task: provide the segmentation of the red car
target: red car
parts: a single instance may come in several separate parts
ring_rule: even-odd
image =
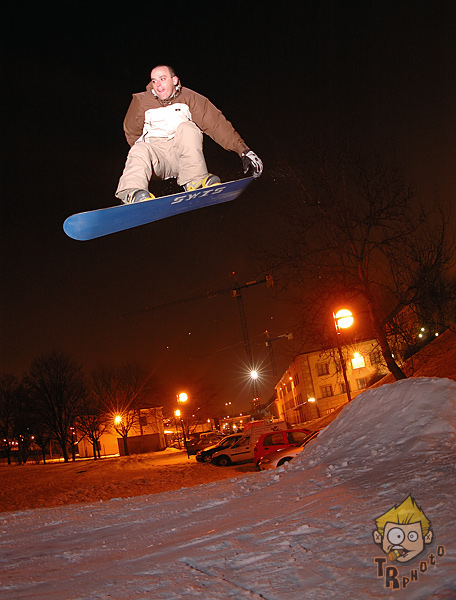
[[[258,468],[258,462],[265,456],[270,453],[280,449],[295,446],[301,442],[310,432],[310,430],[302,428],[295,428],[286,430],[274,431],[263,434],[259,439],[254,448],[254,463]]]

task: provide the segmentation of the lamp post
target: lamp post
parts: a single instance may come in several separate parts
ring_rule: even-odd
[[[354,320],[352,313],[349,310],[343,309],[335,313],[333,311],[333,316],[337,337],[337,344],[338,352],[341,364],[346,390],[348,402],[352,401],[349,384],[347,376],[345,360],[343,356],[340,338],[341,334],[340,330],[350,327],[353,324]]]
[[[254,410],[258,410],[260,405],[259,398],[258,390],[258,386],[257,382],[259,378],[259,374],[257,370],[255,368],[251,368],[249,374],[249,376],[251,380],[253,388],[253,397],[252,406]]]
[[[309,403],[315,403],[316,411],[317,409],[317,415],[319,419],[321,417],[318,405],[316,402],[316,398],[314,397],[309,397],[307,401]]]
[[[177,418],[180,417],[180,410],[175,410],[174,413],[174,421],[176,434],[177,438],[178,447],[179,451],[181,449],[180,438],[177,423]]]
[[[181,427],[182,427],[183,440],[184,446],[186,450],[188,458],[190,457],[185,429],[182,412],[179,409],[174,412],[176,417],[180,418]],[[184,392],[182,392],[177,395],[177,400],[178,406],[188,401],[188,395]]]
[[[121,436],[123,443],[124,454],[129,455],[128,445],[127,440],[128,430],[123,422],[123,418],[121,414],[116,414],[114,417],[114,426],[117,432]]]

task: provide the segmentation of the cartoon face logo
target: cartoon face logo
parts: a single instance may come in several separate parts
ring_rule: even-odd
[[[379,545],[390,560],[405,563],[417,557],[425,549],[425,544],[429,544],[433,538],[433,533],[431,529],[431,524],[420,507],[416,503],[410,494],[400,505],[396,505],[375,520],[376,528],[373,533],[374,542]]]

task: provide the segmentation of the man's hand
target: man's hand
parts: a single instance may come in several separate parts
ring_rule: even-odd
[[[250,174],[255,178],[259,178],[263,171],[263,164],[261,160],[254,152],[249,150],[249,151],[243,153],[241,157],[242,162],[243,166],[244,174],[247,174],[250,170]]]

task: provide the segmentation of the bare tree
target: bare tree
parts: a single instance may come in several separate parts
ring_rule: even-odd
[[[28,386],[43,420],[61,447],[65,463],[69,461],[68,446],[73,443],[72,432],[82,401],[85,397],[87,392],[81,367],[74,362],[70,357],[54,351],[50,354],[37,359],[33,362],[26,380]]]
[[[16,397],[19,386],[19,382],[13,375],[5,374],[0,377],[0,435],[1,442],[7,457],[8,464],[11,464],[11,450],[14,439],[15,419],[15,409]]]
[[[306,294],[305,308],[307,329],[315,334],[315,325],[326,321],[332,307],[341,301],[356,303],[367,311],[373,331],[389,370],[397,379],[406,378],[394,354],[391,334],[398,330],[394,318],[406,307],[425,307],[430,291],[437,292],[433,284],[437,280],[440,285],[439,296],[451,294],[447,285],[454,247],[447,239],[444,217],[433,227],[429,215],[414,203],[414,190],[405,184],[399,170],[384,167],[376,160],[369,166],[341,155],[336,162],[322,158],[306,186],[300,184],[301,194],[290,217],[294,225],[286,242],[279,247],[276,253],[276,265],[284,270],[286,278],[296,281],[305,286]],[[426,286],[423,282],[431,273],[434,279]],[[434,293],[435,306],[439,303]]]
[[[109,428],[109,417],[106,413],[105,408],[101,403],[98,397],[89,392],[83,400],[80,407],[76,424],[76,430],[82,434],[92,443],[94,460],[101,457],[99,446],[99,441],[102,436]]]
[[[128,444],[128,436],[130,431],[138,422],[138,410],[144,397],[144,389],[147,379],[138,365],[127,364],[119,367],[102,365],[92,373],[92,392],[96,401],[109,416],[112,426],[122,439],[125,455],[129,455]]]

